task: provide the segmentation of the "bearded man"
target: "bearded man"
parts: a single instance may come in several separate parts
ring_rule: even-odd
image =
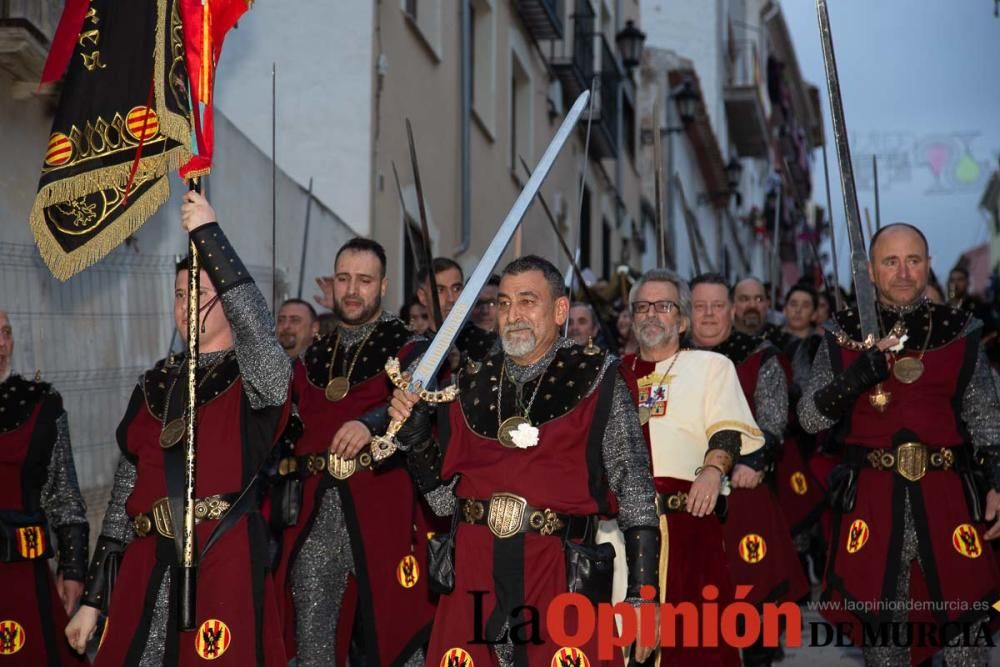
[[[383,311],[382,300],[388,285],[385,250],[376,241],[356,237],[342,246],[336,254],[332,279],[332,306],[339,323],[336,329],[314,342],[294,368],[293,394],[305,430],[292,455],[279,464],[279,473],[301,482],[301,505],[296,522],[282,535],[282,555],[277,573],[279,589],[289,591],[292,605],[286,605],[286,642],[289,658],[297,654],[301,667],[343,664],[357,615],[361,620],[360,647],[369,663],[420,665],[433,611],[424,576],[427,532],[432,529],[399,455],[375,472],[367,445],[374,433],[384,432],[390,383],[384,370],[386,359],[397,356],[405,366],[416,354],[415,337],[400,319]]]
[[[408,420],[398,435],[405,447],[439,454],[409,459],[412,474],[438,514],[455,514],[453,590],[440,598],[428,651],[428,664],[445,664],[444,659],[467,660],[466,664],[532,666],[553,664],[566,649],[553,642],[544,613],[555,597],[570,590],[567,561],[567,550],[580,556],[581,544],[606,568],[607,579],[594,577],[586,587],[601,602],[610,602],[611,557],[592,545],[598,517],[615,514],[624,533],[629,573],[626,602],[639,606],[641,586],[657,586],[659,538],[648,455],[626,378],[612,354],[586,349],[558,336],[570,308],[559,270],[543,257],[524,256],[503,269],[497,302],[502,350],[464,368],[457,377],[459,399],[439,410],[436,437],[431,428],[431,409],[415,395],[396,389],[389,409],[392,418]],[[620,652],[611,661],[599,660],[595,636],[571,656],[581,664],[621,664]],[[635,657],[645,659],[653,648],[640,645]]]

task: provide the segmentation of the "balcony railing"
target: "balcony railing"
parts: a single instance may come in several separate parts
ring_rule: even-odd
[[[593,36],[597,45],[597,52],[601,58],[597,65],[600,81],[591,138],[591,150],[594,156],[600,158],[615,158],[618,154],[618,124],[619,114],[618,97],[623,75],[613,51],[604,35],[598,34]]]
[[[2,0],[0,4],[0,69],[8,70],[18,81],[37,81],[40,77],[48,49],[62,10],[63,2],[59,0]]]
[[[516,7],[527,29],[536,40],[548,40],[561,39],[563,35],[562,1],[557,0],[516,0]]]
[[[770,138],[764,103],[760,92],[763,82],[762,70],[756,46],[752,41],[746,41],[737,48],[735,60],[728,69],[724,95],[726,114],[731,137],[740,155],[747,157],[763,158],[767,157]]]

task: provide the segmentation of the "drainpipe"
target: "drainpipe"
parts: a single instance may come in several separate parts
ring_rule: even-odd
[[[471,14],[469,0],[460,0],[460,45],[461,49],[460,62],[460,143],[461,225],[461,235],[459,243],[455,250],[455,255],[462,255],[469,249],[471,233],[471,178],[470,159],[472,88],[472,74],[470,70],[471,56]]]

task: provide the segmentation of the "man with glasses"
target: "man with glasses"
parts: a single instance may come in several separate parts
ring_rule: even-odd
[[[500,277],[494,273],[480,292],[479,297],[471,314],[471,322],[484,331],[495,334],[497,326],[497,299]]]
[[[637,377],[639,416],[650,447],[663,551],[661,558],[660,601],[674,604],[701,600],[703,586],[712,585],[718,587],[720,606],[733,599],[734,592],[724,550],[719,495],[728,492],[726,479],[736,462],[749,460],[765,443],[741,389],[735,366],[724,356],[713,352],[681,348],[681,338],[689,328],[691,317],[691,294],[686,283],[670,270],[655,269],[644,274],[632,288],[630,298],[634,329],[639,345],[639,354],[625,356],[622,365]],[[660,666],[698,664],[739,665],[739,653],[734,647],[722,646],[715,648],[661,648]]]
[[[447,318],[464,287],[464,275],[460,265],[451,259],[443,257],[435,257],[432,265],[441,313],[442,321]],[[488,331],[470,321],[465,324],[455,341],[455,346],[461,354],[462,361],[477,361],[483,358],[493,350],[498,338],[495,331]],[[432,338],[438,329],[434,317],[429,274],[425,266],[417,274],[418,286],[416,290],[417,299],[427,309],[431,316],[431,324],[426,334],[427,338]]]
[[[711,350],[726,355],[735,366],[745,397],[764,436],[765,445],[746,460],[736,463],[731,478],[733,489],[728,518],[724,525],[727,554],[735,585],[751,584],[754,588],[746,600],[758,605],[768,601],[796,601],[807,594],[809,589],[792,542],[789,528],[770,484],[760,484],[767,469],[772,467],[781,447],[788,417],[788,394],[786,376],[778,357],[779,351],[769,342],[734,329],[734,306],[726,280],[720,274],[706,273],[692,280],[692,320],[691,341],[697,348]],[[744,665],[770,665],[776,651],[759,643],[743,651]],[[743,319],[745,324],[763,321],[758,298],[744,299]],[[764,289],[759,285],[748,293],[759,297]],[[740,282],[744,288],[752,285],[750,279]]]

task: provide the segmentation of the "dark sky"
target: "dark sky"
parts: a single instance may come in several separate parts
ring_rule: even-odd
[[[867,205],[874,221],[871,154],[877,154],[882,222],[905,221],[918,225],[929,236],[934,269],[942,278],[964,250],[989,240],[985,215],[977,205],[1000,152],[1000,19],[994,17],[994,0],[831,0],[828,5],[862,216]],[[803,77],[821,88],[827,143],[842,282],[847,283],[847,249],[842,202],[814,0],[785,0],[781,5],[793,39]],[[821,153],[816,150],[814,165],[814,200],[824,202]]]

